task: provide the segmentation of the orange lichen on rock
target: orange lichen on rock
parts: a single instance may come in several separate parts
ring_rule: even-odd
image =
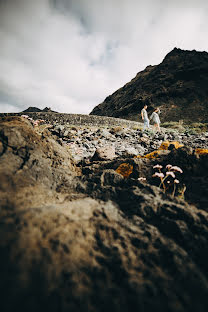
[[[135,157],[138,158],[143,158],[150,159],[154,159],[160,156],[161,155],[162,155],[166,152],[168,152],[168,149],[170,145],[175,145],[173,146],[177,149],[184,146],[184,145],[180,143],[177,141],[165,141],[160,145],[159,149],[145,155],[139,155]]]
[[[133,171],[133,166],[127,163],[122,163],[115,171],[120,174],[125,178],[128,178]]]
[[[195,151],[196,154],[199,155],[208,155],[208,149],[198,148],[196,148]]]
[[[177,149],[184,146],[184,145],[180,143],[177,141],[165,141],[160,145],[159,150],[168,150],[168,149],[170,145],[174,145],[175,149]]]
[[[152,152],[145,155],[140,156],[142,155],[139,155],[135,157],[140,158],[153,159],[159,157],[162,152],[161,150],[156,150]]]

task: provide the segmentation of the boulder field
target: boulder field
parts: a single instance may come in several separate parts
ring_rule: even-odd
[[[41,124],[33,126],[31,122],[20,117],[5,117],[0,120],[0,264],[1,271],[0,288],[0,305],[1,311],[82,311],[102,312],[107,311],[159,311],[163,312],[207,311],[208,281],[208,197],[207,192],[208,178],[207,133],[192,135],[187,133],[165,132],[161,134],[145,133],[138,129],[131,129],[119,127],[89,127]],[[159,181],[152,175],[159,170],[152,168],[156,165],[162,166],[161,172],[169,164],[180,167],[183,172],[176,176],[179,181],[174,197],[173,191],[159,187]],[[177,141],[181,144],[169,144],[168,150],[160,147],[167,141]]]

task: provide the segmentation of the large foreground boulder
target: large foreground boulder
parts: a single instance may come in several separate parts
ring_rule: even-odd
[[[66,311],[127,311],[135,309],[139,311],[207,311],[208,282],[206,277],[207,269],[207,215],[194,209],[190,211],[182,205],[176,204],[169,207],[168,202],[154,203],[154,210],[147,204],[142,204],[143,213],[139,212],[141,205],[138,200],[142,192],[137,191],[138,205],[130,219],[111,202],[105,203],[88,198],[60,204],[16,211],[14,207],[2,207],[1,213],[0,250],[0,261],[1,273],[0,286],[2,298],[1,303],[1,311]],[[147,215],[143,219],[140,214]]]

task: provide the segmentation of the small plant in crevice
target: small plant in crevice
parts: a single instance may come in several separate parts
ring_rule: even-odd
[[[159,187],[162,188],[165,193],[170,193],[172,196],[173,198],[176,194],[177,188],[179,189],[180,180],[179,180],[178,176],[183,173],[182,169],[180,167],[169,164],[164,167],[161,165],[158,164],[152,167],[154,168],[152,169],[157,170],[152,176],[154,178],[160,179],[160,182]],[[183,186],[178,193],[182,197],[184,196],[185,188],[185,186]]]

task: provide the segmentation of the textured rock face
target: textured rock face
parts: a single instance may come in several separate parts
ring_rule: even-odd
[[[67,187],[71,189],[72,177],[78,173],[78,171],[71,161],[70,153],[54,140],[46,130],[40,134],[35,131],[29,122],[18,117],[14,118],[7,118],[0,122],[0,137],[1,143],[0,166],[0,193],[2,203],[9,201],[19,205],[24,204],[25,206],[28,199],[31,205],[29,197],[33,197],[32,205],[36,205],[40,199],[46,199],[51,196],[54,197],[54,192],[58,191]]]
[[[13,311],[19,308],[23,311],[128,311],[133,308],[142,311],[206,311],[207,307],[208,284],[206,279],[207,267],[206,254],[207,256],[207,228],[204,223],[207,218],[202,212],[178,203],[170,205],[154,188],[144,193],[142,188],[136,187],[132,193],[137,201],[133,207],[126,205],[127,216],[123,213],[112,203],[103,203],[87,198],[61,204],[34,208],[18,212],[12,207],[0,210],[4,223],[1,227],[0,249],[1,253],[0,261],[2,271],[0,283],[2,299],[0,304],[4,311]]]
[[[161,110],[161,121],[177,121],[183,119],[186,123],[199,121],[204,122],[208,122],[208,111],[207,107],[208,95],[207,91],[208,77],[208,53],[204,52],[188,51],[184,51],[179,49],[175,49],[165,57],[162,63],[156,66],[149,66],[143,71],[138,73],[136,77],[130,82],[106,98],[104,102],[94,108],[91,114],[96,115],[110,116],[135,120],[140,120],[140,112],[145,103],[149,106],[149,112],[154,107],[160,106]]]
[[[200,201],[198,207],[188,205],[185,201],[171,198],[156,186],[139,182],[137,178],[142,175],[151,181],[153,163],[159,162],[164,165],[169,162],[182,166],[188,183],[191,172],[194,179],[200,174],[201,179],[207,179],[207,172],[202,168],[207,168],[207,156],[200,158],[193,154],[191,149],[172,150],[157,159],[128,158],[84,163],[78,168],[74,165],[68,148],[46,128],[33,128],[29,123],[18,118],[10,118],[0,122],[0,189],[0,266],[1,270],[0,287],[1,300],[0,305],[1,311],[10,312],[16,310],[27,311],[73,311],[91,311],[95,312],[136,310],[140,311],[201,312],[207,311],[208,281],[208,214],[205,210],[205,201]],[[125,178],[115,170],[124,162],[128,162],[133,170],[129,177]],[[190,197],[192,204],[198,197]],[[208,195],[204,194],[203,200],[207,200]],[[61,128],[62,133],[67,129]]]

